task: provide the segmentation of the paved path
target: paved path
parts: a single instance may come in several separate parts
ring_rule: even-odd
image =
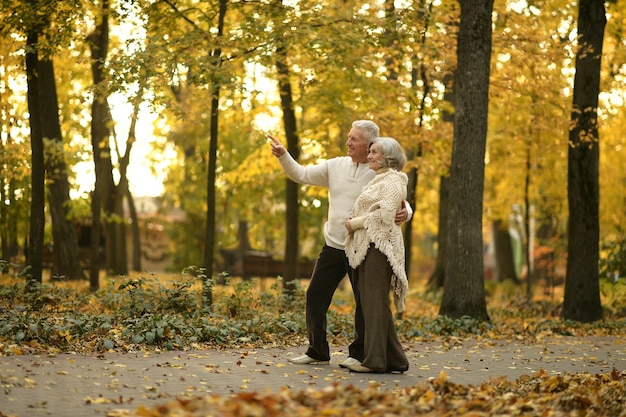
[[[412,367],[406,374],[354,374],[339,367],[338,363],[346,358],[346,347],[334,347],[330,366],[291,365],[287,360],[290,356],[303,353],[304,349],[246,349],[149,353],[110,353],[88,356],[74,354],[5,356],[0,358],[0,417],[62,416],[71,417],[119,415],[119,410],[135,410],[140,404],[149,407],[166,402],[176,396],[193,396],[209,393],[224,395],[243,391],[276,392],[285,387],[293,390],[320,389],[334,383],[349,384],[363,388],[374,382],[381,383],[381,389],[396,389],[417,384],[446,371],[451,382],[474,385],[503,375],[512,380],[542,369],[555,374],[586,372],[592,374],[626,370],[626,339],[619,337],[553,337],[540,339],[531,345],[520,341],[452,341],[448,343],[421,343],[404,345]]]

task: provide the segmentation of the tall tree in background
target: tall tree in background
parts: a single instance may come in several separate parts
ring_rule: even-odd
[[[203,283],[203,303],[206,307],[210,307],[213,301],[212,292],[212,275],[214,259],[216,212],[215,206],[216,186],[215,182],[217,165],[218,131],[219,113],[219,105],[220,91],[222,87],[218,75],[218,70],[221,66],[222,62],[222,50],[219,44],[224,33],[224,25],[228,2],[228,0],[219,0],[219,6],[217,28],[217,36],[218,44],[211,52],[211,64],[214,68],[212,70],[213,75],[210,80],[211,102],[210,125],[210,137],[208,163],[207,178],[207,212],[204,259],[204,267],[206,271],[206,276]]]
[[[508,223],[499,219],[492,222],[492,234],[494,243],[494,247],[496,267],[496,278],[498,282],[502,282],[506,280],[510,280],[515,283],[519,283],[513,252],[513,245]]]
[[[19,253],[19,231],[24,229],[29,220],[30,190],[30,160],[23,157],[29,153],[30,144],[17,140],[12,131],[14,126],[18,126],[26,123],[26,102],[12,103],[10,99],[14,93],[14,89],[10,87],[10,80],[15,72],[23,72],[23,57],[12,56],[11,52],[22,43],[7,36],[0,30],[0,66],[6,70],[0,74],[0,85],[4,87],[0,89],[0,131],[4,132],[0,140],[0,196],[0,267],[0,273],[8,272],[11,264],[16,261]]]
[[[65,2],[61,4],[54,1],[34,0],[12,6],[3,3],[2,9],[11,8],[3,27],[4,36],[10,31],[14,33],[21,32],[26,34],[26,64],[28,93],[27,97],[31,135],[32,167],[31,236],[27,243],[29,250],[27,261],[31,266],[30,272],[34,282],[41,282],[43,269],[43,247],[45,223],[45,208],[42,212],[41,203],[45,204],[45,179],[47,174],[53,241],[55,245],[52,275],[74,279],[83,277],[83,273],[79,261],[75,226],[69,217],[69,182],[59,118],[59,111],[52,57],[55,50],[61,48],[69,38],[72,27],[73,16],[78,8],[75,2]],[[43,158],[43,178],[40,172],[40,158]],[[13,219],[11,230],[17,227],[18,219]],[[14,179],[10,179],[8,184],[15,184]],[[9,194],[14,192],[9,186]]]
[[[5,273],[9,271],[11,264],[15,262],[19,253],[19,232],[25,228],[29,221],[30,189],[30,161],[23,156],[29,153],[30,143],[26,143],[16,140],[11,133],[11,126],[21,122],[8,115],[11,114],[8,108],[9,103],[2,97],[0,101],[0,129],[6,132],[6,136],[0,142],[0,170],[3,174],[0,178],[0,231],[0,273]],[[9,77],[9,72],[0,75],[0,83],[7,85],[5,77]],[[9,92],[5,90],[4,93],[8,96]],[[4,94],[0,91],[0,97]]]
[[[39,6],[39,0],[28,0],[30,21],[27,18],[26,35],[26,69],[28,92],[28,101],[29,121],[31,137],[31,195],[30,230],[27,260],[31,268],[27,277],[26,292],[35,293],[37,285],[42,283],[43,260],[43,250],[45,219],[44,211],[45,207],[45,172],[43,130],[42,123],[38,66],[39,68],[39,41],[41,33],[41,23],[35,20],[35,11]]]
[[[436,289],[443,288],[445,283],[448,246],[448,227],[449,205],[449,177],[446,173],[439,177],[439,202],[438,217],[437,240],[437,252],[436,256],[435,267],[428,280],[428,285],[429,289]],[[445,91],[444,92],[444,100],[453,105],[455,99],[454,78],[454,74],[447,74],[444,78]],[[444,107],[442,117],[442,122],[447,125],[453,125],[454,121],[454,112],[449,108]]]
[[[70,217],[70,189],[67,165],[65,159],[64,147],[59,117],[59,110],[53,61],[50,57],[39,60],[39,72],[42,120],[42,136],[48,140],[45,158],[45,163],[48,180],[48,198],[52,223],[52,227],[54,250],[54,260],[52,275],[69,279],[82,279],[84,275],[80,261],[76,229],[76,225]]]
[[[294,292],[293,284],[298,276],[298,256],[299,248],[298,225],[298,185],[287,177],[286,182],[286,231],[285,248],[284,277],[286,294],[290,294]],[[297,162],[300,153],[299,138],[297,132],[296,119],[291,84],[289,79],[290,73],[287,63],[286,45],[281,45],[277,48],[276,57],[276,64],[278,75],[280,96],[281,100],[281,107],[283,111],[283,122],[287,143],[287,150]]]
[[[114,54],[110,57],[103,55],[102,62],[107,62],[106,69],[107,73],[102,79],[98,89],[99,98],[106,104],[108,95],[107,91],[125,91],[128,95],[128,104],[131,108],[128,117],[129,125],[125,143],[121,146],[120,139],[114,130],[114,121],[108,105],[103,106],[104,114],[109,114],[109,134],[112,138],[113,149],[99,156],[108,158],[103,166],[114,169],[110,156],[110,152],[115,152],[115,159],[119,179],[115,182],[112,173],[106,175],[106,182],[112,191],[107,196],[102,196],[105,210],[107,268],[109,272],[119,275],[126,275],[128,270],[127,229],[130,227],[130,234],[132,251],[132,270],[141,271],[141,244],[139,220],[129,182],[128,174],[131,154],[137,138],[137,128],[141,106],[144,101],[148,70],[148,65],[145,61],[146,52],[143,45],[138,47],[131,41],[126,40],[126,49],[113,47]],[[136,18],[130,14],[116,16],[123,21],[132,21]],[[105,42],[105,39],[97,39],[97,35],[92,37],[91,41]],[[149,132],[139,131],[141,137],[149,136]],[[130,226],[125,219],[130,216]],[[130,54],[128,50],[135,51]],[[100,31],[96,30],[94,35]]]
[[[116,275],[128,275],[128,260],[124,203],[129,194],[127,172],[130,161],[130,155],[135,138],[132,129],[132,121],[135,116],[131,113],[131,129],[127,138],[123,154],[114,129],[114,122],[108,100],[114,85],[111,81],[111,70],[108,65],[109,37],[109,21],[111,12],[109,0],[101,1],[96,18],[97,25],[88,37],[88,41],[91,52],[92,75],[94,81],[92,111],[92,145],[96,176],[96,184],[92,199],[92,230],[100,229],[104,226],[104,239],[101,238],[103,232],[92,232],[92,240],[91,244],[92,258],[90,277],[95,285],[96,267],[100,268],[100,243],[104,240],[107,272]],[[120,177],[116,184],[114,176],[115,167]],[[117,166],[113,163],[112,152],[116,152]],[[132,113],[139,111],[136,102]],[[102,210],[102,214],[96,212]],[[110,147],[113,142],[114,148]]]
[[[482,218],[484,178],[484,161],[486,145],[491,48],[493,0],[460,0],[460,23],[457,48],[457,66],[455,88],[455,124],[449,187],[448,251],[447,273],[439,314],[454,318],[469,316],[482,320],[489,320],[485,297],[483,259]]]
[[[229,206],[217,193],[220,170],[228,171],[251,148],[258,148],[263,143],[248,144],[249,131],[243,122],[250,114],[241,85],[244,81],[246,59],[253,61],[259,46],[258,37],[266,28],[244,3],[206,1],[190,3],[162,0],[152,4],[148,10],[151,41],[148,45],[147,62],[157,62],[158,74],[153,73],[154,81],[164,89],[157,92],[173,112],[167,113],[176,119],[175,126],[168,136],[183,155],[184,161],[171,178],[171,183],[178,183],[171,195],[165,196],[166,204],[185,210],[186,216],[185,223],[192,228],[184,230],[177,225],[175,239],[185,240],[184,245],[195,246],[185,256],[177,255],[175,261],[182,269],[191,265],[202,265],[201,276],[206,277],[204,288],[204,301],[207,306],[211,304],[211,280],[215,265],[216,245],[225,243],[217,239],[226,230],[232,230],[245,213],[235,210],[228,210]],[[248,200],[246,204],[258,207],[258,201]],[[228,144],[222,145],[221,137],[226,137]],[[239,146],[232,141],[233,137],[240,141]],[[224,212],[229,216],[229,221],[223,219]],[[264,11],[255,5],[255,11]]]
[[[189,116],[195,123],[181,124],[181,137],[186,157],[201,161],[202,167],[199,171],[205,173],[206,183],[204,187],[207,196],[204,202],[204,233],[202,241],[202,303],[204,308],[210,309],[213,303],[213,270],[215,254],[216,226],[216,178],[219,141],[220,97],[225,84],[230,80],[230,74],[226,74],[223,65],[226,59],[223,48],[227,43],[225,39],[227,12],[230,4],[228,0],[220,0],[216,3],[202,2],[193,5],[163,0],[152,4],[151,24],[157,29],[163,22],[167,27],[166,32],[173,31],[172,38],[159,37],[157,48],[170,53],[160,65],[172,69],[167,73],[172,76],[168,83],[178,105],[183,105],[182,112],[189,112]],[[201,130],[190,130],[193,124],[205,127],[206,110],[194,107],[188,100],[192,100],[194,92],[199,85],[209,93],[210,112],[208,116],[208,152],[201,150],[201,144],[196,140]],[[172,17],[181,25],[170,25]],[[203,131],[202,140],[206,136]]]
[[[446,274],[447,255],[448,247],[447,243],[448,235],[448,215],[449,211],[448,202],[449,194],[448,189],[449,177],[445,175],[439,177],[439,202],[438,219],[437,242],[437,251],[434,270],[429,277],[427,285],[429,290],[436,290],[444,287]]]
[[[76,279],[84,277],[80,262],[75,223],[70,217],[70,201],[68,172],[59,116],[59,107],[53,61],[54,50],[62,47],[67,41],[72,25],[74,14],[79,8],[72,0],[61,5],[54,1],[40,2],[37,12],[37,23],[41,28],[42,35],[38,47],[39,56],[38,69],[39,93],[39,108],[41,120],[41,131],[44,142],[44,160],[47,180],[48,200],[52,225],[52,239],[54,246],[54,258],[52,276]],[[49,30],[54,27],[54,31]]]
[[[547,286],[552,275],[550,258],[557,259],[559,250],[564,252],[565,241],[560,241],[558,223],[550,220],[566,218],[566,169],[565,145],[567,124],[553,121],[568,119],[570,106],[562,92],[571,87],[566,77],[562,76],[563,67],[573,65],[569,50],[570,44],[562,40],[575,30],[573,14],[575,9],[571,2],[560,0],[551,1],[542,0],[509,7],[502,3],[496,3],[493,39],[489,97],[490,103],[484,198],[486,221],[502,223],[498,234],[493,233],[489,246],[491,254],[495,252],[495,267],[499,278],[516,276],[525,280],[528,298],[532,299],[533,282],[540,282]],[[508,244],[506,233],[511,234],[513,245]],[[523,260],[527,268],[521,268]],[[529,60],[528,55],[538,59]],[[567,15],[573,18],[562,19]]]
[[[143,99],[144,89],[143,81],[142,81],[137,93],[132,100],[133,110],[131,116],[131,121],[128,134],[126,151],[120,164],[120,169],[124,171],[121,176],[124,180],[120,182],[120,186],[124,184],[124,194],[128,204],[128,208],[131,221],[132,257],[132,269],[135,271],[142,271],[141,264],[141,256],[142,252],[139,221],[133,195],[130,190],[129,183],[126,174],[128,168],[131,148],[136,140],[137,121],[139,117],[140,105]]]
[[[392,86],[398,84],[399,72],[402,67],[403,53],[402,48],[396,48],[402,44],[398,30],[400,20],[394,0],[384,0],[385,19],[384,30],[381,36],[382,44],[387,50],[384,63],[387,70],[386,78]],[[416,97],[422,95],[418,105],[411,103],[414,110],[418,115],[418,128],[423,128],[424,113],[424,104],[429,96],[430,87],[423,59],[419,61],[415,58],[412,63],[410,81],[411,87]],[[405,269],[408,277],[410,273],[413,238],[413,217],[405,223],[403,236],[405,247]],[[412,165],[408,172],[407,201],[415,210],[417,188],[419,176],[417,167]],[[424,22],[424,27],[420,30],[421,36],[419,48],[423,48],[424,42],[427,36],[430,16],[426,12],[425,0],[421,0],[417,9],[418,20]],[[409,161],[422,155],[421,145],[418,140],[411,140],[412,144],[417,143],[413,146],[405,147],[406,156]],[[422,91],[418,92],[418,81],[422,81]]]
[[[288,151],[297,162],[300,157],[300,149],[292,87],[290,79],[290,74],[287,51],[289,47],[282,36],[276,36],[276,43],[275,63],[276,67],[283,120]],[[285,294],[290,295],[294,293],[295,289],[293,285],[298,277],[298,263],[299,243],[298,226],[299,210],[298,193],[299,185],[286,177],[285,199],[286,207],[285,219],[286,223],[285,254],[283,273]],[[283,27],[278,23],[284,21],[286,13],[284,3],[280,0],[276,2],[278,11],[276,21],[278,25],[278,33],[282,35]]]
[[[592,322],[602,318],[602,310],[600,301],[598,268],[599,246],[599,138],[597,120],[598,97],[600,89],[600,76],[604,31],[606,21],[604,0],[580,0],[578,18],[578,48],[576,56],[576,70],[574,82],[574,94],[569,137],[568,160],[568,197],[570,217],[569,222],[568,252],[563,312],[563,318],[583,322]]]
[[[95,184],[91,199],[91,212],[92,218],[90,256],[91,260],[90,269],[90,289],[94,291],[99,289],[100,253],[100,245],[102,234],[102,211],[111,212],[113,207],[107,207],[110,196],[113,192],[114,186],[112,174],[111,151],[109,143],[111,132],[111,117],[106,95],[103,86],[105,78],[105,64],[108,51],[109,37],[109,5],[108,0],[104,0],[101,5],[101,11],[97,19],[97,26],[89,36],[88,41],[91,52],[91,61],[94,90],[91,112],[92,116],[91,127],[91,134],[93,157],[95,168]],[[113,239],[109,235],[108,244]]]

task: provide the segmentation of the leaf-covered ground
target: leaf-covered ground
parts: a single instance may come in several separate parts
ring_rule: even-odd
[[[86,283],[63,283],[45,284],[35,298],[25,297],[23,283],[15,277],[0,278],[0,355],[113,352],[171,350],[305,346],[304,301],[304,282],[288,305],[279,293],[280,281],[232,281],[214,287],[214,304],[211,311],[201,309],[201,288],[195,279],[186,276],[162,277],[140,275],[109,280],[98,293],[87,292]],[[135,412],[121,411],[108,415],[157,416],[334,416],[457,415],[580,415],[625,416],[626,370],[619,369],[607,374],[589,374],[557,375],[540,372],[511,381],[505,379],[491,380],[476,387],[450,383],[444,371],[438,377],[401,390],[383,390],[376,386],[361,390],[351,385],[337,385],[314,391],[283,391],[276,393],[243,392],[230,396],[205,396],[178,399],[151,409],[140,407]],[[474,340],[479,344],[500,340],[515,340],[529,345],[546,336],[626,336],[626,285],[622,281],[602,284],[603,321],[586,324],[563,321],[560,316],[563,288],[537,288],[530,301],[522,288],[506,284],[487,283],[490,322],[478,322],[470,318],[453,320],[437,315],[441,292],[429,292],[414,284],[406,314],[396,322],[403,343],[440,342],[444,345],[455,340]],[[353,302],[347,286],[338,292],[328,316],[331,345],[346,346],[351,338]]]
[[[140,407],[133,412],[122,411],[108,415],[153,417],[246,416],[303,417],[314,416],[488,416],[626,416],[624,404],[626,397],[626,372],[614,371],[603,375],[580,374],[556,376],[541,372],[522,377],[515,381],[504,379],[495,379],[476,386],[468,386],[450,383],[444,371],[436,379],[397,391],[381,390],[375,385],[363,390],[339,384],[320,390],[294,391],[285,389],[278,393],[244,392],[230,396],[208,395],[176,400],[151,409]]]

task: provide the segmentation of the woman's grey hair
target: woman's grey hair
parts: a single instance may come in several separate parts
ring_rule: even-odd
[[[398,141],[390,137],[377,137],[371,144],[377,143],[379,145],[379,149],[383,156],[381,163],[383,167],[388,167],[400,171],[403,169],[406,163],[406,157],[402,148]]]
[[[375,123],[370,120],[357,120],[352,123],[352,127],[361,130],[364,134],[364,138],[371,144],[375,138],[379,137],[380,131],[379,127]]]

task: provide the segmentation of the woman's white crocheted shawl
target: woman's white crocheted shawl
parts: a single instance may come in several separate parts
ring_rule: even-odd
[[[404,173],[390,169],[376,175],[363,189],[352,209],[351,218],[364,217],[364,227],[355,229],[352,234],[348,234],[345,243],[345,250],[351,267],[357,268],[363,260],[371,243],[386,256],[393,270],[393,274],[391,283],[394,296],[394,302],[397,312],[403,312],[405,308],[405,300],[408,290],[408,282],[405,269],[405,253],[401,227],[395,224],[395,215],[406,198],[408,178]]]

